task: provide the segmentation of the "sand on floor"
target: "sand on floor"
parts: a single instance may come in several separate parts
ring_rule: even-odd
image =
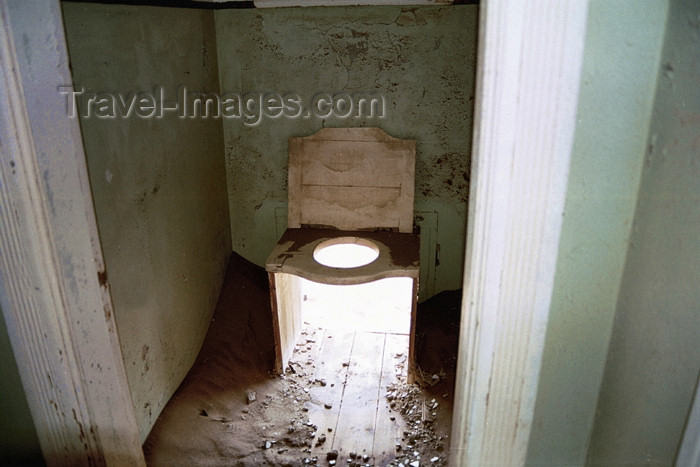
[[[273,335],[267,272],[234,253],[230,261],[222,292],[207,335],[196,362],[160,415],[144,444],[147,463],[153,466],[262,466],[334,465],[333,460],[339,465],[418,465],[446,465],[448,450],[457,348],[461,291],[446,291],[419,305],[416,326],[416,354],[423,378],[420,385],[396,384],[386,396],[386,406],[408,426],[393,458],[374,459],[345,453],[339,457],[317,445],[321,434],[309,418],[310,390],[321,382],[309,379],[312,370],[299,367],[282,375],[270,374],[274,361]]]

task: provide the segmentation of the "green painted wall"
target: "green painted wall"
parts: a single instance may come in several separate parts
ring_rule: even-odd
[[[578,115],[554,287],[527,463],[531,465],[584,465],[608,349],[634,212],[651,114],[664,31],[667,2],[652,0],[593,0],[590,4],[585,47]]]
[[[145,438],[156,418],[193,363],[210,322],[231,250],[221,125],[219,121],[183,118],[167,111],[162,118],[98,118],[95,114],[81,121],[98,223],[126,370],[141,436]],[[174,101],[178,87],[182,85],[191,90],[217,91],[218,83],[213,12],[202,10],[64,3],[63,9],[74,83],[99,92],[120,94],[126,98],[130,92],[153,92],[155,85],[163,86],[167,100]]]
[[[589,453],[589,464],[594,465],[672,465],[691,402],[700,367],[700,201],[700,5],[696,0],[671,0],[653,113],[631,239],[620,290],[612,336]]]
[[[0,465],[6,466],[11,465],[43,465],[44,462],[35,428],[24,392],[10,342],[4,318],[0,308]]]
[[[378,126],[394,137],[417,139],[416,188],[416,211],[437,212],[441,261],[435,272],[435,292],[461,286],[471,145],[473,95],[477,31],[477,5],[464,6],[407,8],[389,7],[288,8],[257,10],[223,10],[215,12],[221,92],[254,96],[275,93],[285,97],[296,93],[307,108],[318,93],[376,94],[384,97],[385,111],[382,118],[326,117],[309,116],[268,118],[232,118],[224,120],[225,150],[233,249],[261,266],[279,237],[278,224],[285,211],[287,192],[287,141],[289,137],[312,134],[324,126]],[[252,107],[251,115],[257,116],[256,108]]]

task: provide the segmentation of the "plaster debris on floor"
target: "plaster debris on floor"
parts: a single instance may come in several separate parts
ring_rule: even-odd
[[[452,404],[453,370],[456,347],[452,350],[445,344],[453,341],[447,336],[458,331],[455,318],[439,320],[445,328],[439,332],[431,328],[418,313],[417,348],[424,352],[442,352],[442,355],[425,356],[421,385],[406,383],[408,336],[403,334],[320,328],[306,323],[291,359],[282,375],[269,374],[274,358],[267,276],[261,269],[234,254],[212,325],[195,364],[160,416],[144,445],[148,465],[275,466],[333,465],[352,466],[412,466],[447,465]],[[439,309],[445,309],[444,294],[422,306],[428,311],[437,304]]]

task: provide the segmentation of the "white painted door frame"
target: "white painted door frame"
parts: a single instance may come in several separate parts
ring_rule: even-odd
[[[453,465],[511,465],[524,463],[531,423],[551,294],[566,187],[583,46],[587,2],[583,0],[482,1],[476,113],[462,327],[453,428],[451,461]],[[77,464],[143,465],[143,458],[115,326],[96,225],[78,122],[67,118],[57,86],[71,83],[59,3],[0,1],[0,228],[2,232],[0,262],[0,300],[44,454],[50,465]]]
[[[573,139],[586,27],[587,0],[494,1],[482,0],[480,8],[479,47],[474,134],[462,314],[450,458],[453,466],[511,466],[525,463],[551,300]]]
[[[48,465],[145,465],[114,319],[97,228],[78,119],[67,118],[65,102],[57,87],[71,83],[61,12],[58,1],[0,1],[0,301],[11,342],[44,457]]]

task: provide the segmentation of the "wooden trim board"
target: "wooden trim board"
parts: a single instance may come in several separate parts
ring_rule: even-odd
[[[65,101],[56,87],[71,82],[59,2],[24,2],[0,1],[0,225],[0,300],[9,335],[44,457],[48,465],[145,465],[119,344],[93,207],[78,120],[66,117]]]
[[[550,305],[573,139],[586,25],[587,0],[547,0],[525,3],[514,0],[481,3],[475,118],[463,302],[450,461],[455,466],[499,465],[521,465],[525,463]]]
[[[288,195],[289,205],[288,228],[298,228],[303,226],[328,227],[344,230],[363,230],[381,228],[392,228],[404,233],[413,233],[414,182],[415,176],[415,141],[393,138],[378,128],[325,128],[308,137],[294,137],[289,139],[289,184]]]
[[[482,4],[477,105],[465,279],[465,296],[453,438],[452,465],[479,465],[481,459],[500,459],[492,453],[483,453],[487,440],[500,448],[508,435],[516,436],[502,453],[515,462],[522,459],[539,368],[538,351],[547,314],[525,314],[522,323],[513,323],[515,304],[529,302],[514,294],[519,301],[506,303],[503,292],[523,290],[513,274],[504,274],[505,284],[498,286],[498,272],[513,272],[516,265],[523,267],[532,286],[532,266],[543,273],[534,290],[538,306],[524,306],[524,311],[543,310],[551,290],[551,259],[557,243],[556,206],[548,205],[542,223],[522,224],[523,220],[537,220],[529,206],[515,198],[539,182],[545,183],[534,192],[552,195],[556,205],[565,188],[553,189],[566,175],[566,161],[548,159],[553,153],[568,154],[566,134],[570,127],[579,76],[575,63],[580,57],[586,2],[549,0],[528,5],[528,11],[514,0]],[[78,325],[77,317],[87,316],[81,303],[93,304],[94,311],[109,301],[107,288],[99,286],[102,262],[89,197],[77,121],[66,131],[50,125],[57,120],[46,116],[47,137],[42,137],[41,128],[27,116],[27,98],[21,93],[24,82],[13,41],[20,29],[8,12],[12,8],[20,19],[26,20],[29,40],[47,32],[56,48],[30,42],[31,51],[49,54],[32,60],[49,78],[57,72],[69,83],[59,6],[57,0],[37,8],[26,2],[0,1],[0,93],[0,129],[3,141],[0,168],[2,179],[0,227],[2,231],[2,288],[0,298],[30,403],[46,456],[63,449],[84,454],[96,463],[112,463],[114,452],[133,457],[126,465],[143,464],[136,428],[115,340],[110,304],[96,326]],[[61,392],[54,402],[70,414],[72,405],[80,425],[96,429],[85,451],[77,424],[51,416],[52,406],[44,396],[59,383],[66,377],[68,392]],[[526,329],[528,324],[537,326],[517,334],[518,355],[527,355],[526,366],[503,367],[504,347],[495,347],[495,342],[512,342],[495,330]],[[489,391],[488,376],[493,374],[500,383],[509,375],[524,377],[524,398],[513,399]],[[81,195],[74,206],[52,205],[47,195],[61,193],[60,184],[77,186]],[[516,400],[522,424],[511,416],[502,417],[501,434],[494,437],[492,429],[500,416],[493,406]],[[514,141],[554,138],[562,151],[526,151]],[[527,153],[529,170],[524,180],[516,179],[511,164]],[[84,377],[97,377],[105,392],[83,391],[80,384]],[[67,154],[60,151],[61,137],[49,146],[45,140],[66,134],[75,145]],[[108,371],[102,374],[87,364],[86,343],[91,343],[95,361]],[[70,284],[83,272],[85,281],[74,296]],[[559,119],[550,118],[541,106],[553,105]],[[524,114],[524,110],[544,97],[537,112]],[[551,57],[545,67],[527,54]],[[76,339],[83,326],[90,333],[87,342]],[[515,243],[517,227],[524,227],[522,243]],[[62,157],[40,159],[41,149]],[[511,192],[511,181],[524,183],[519,192]],[[534,230],[548,237],[538,242],[531,238]],[[531,95],[527,94],[545,74],[554,80],[542,80]],[[523,350],[522,339],[530,339],[529,351]],[[70,351],[62,362],[57,356],[59,351]],[[52,168],[46,181],[41,168]],[[567,49],[550,55],[552,46]],[[61,464],[60,458],[51,458],[50,464]],[[72,279],[66,267],[75,266]],[[504,260],[509,250],[513,264]],[[554,230],[541,230],[543,225],[554,226]],[[60,57],[58,64],[46,57]],[[64,242],[76,249],[64,250]]]

